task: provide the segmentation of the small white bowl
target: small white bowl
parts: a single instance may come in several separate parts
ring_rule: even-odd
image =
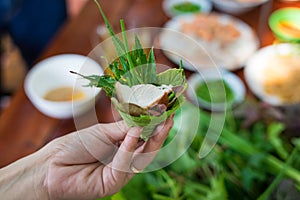
[[[35,107],[44,114],[50,117],[62,119],[66,118],[70,118],[81,114],[88,110],[95,105],[95,99],[101,90],[99,88],[85,87],[83,86],[88,84],[88,81],[75,75],[70,73],[70,71],[75,71],[85,75],[91,75],[95,74],[100,75],[104,73],[100,65],[90,58],[81,55],[73,54],[62,54],[56,56],[50,57],[36,64],[27,74],[24,85],[26,94]],[[62,87],[69,87],[80,90],[85,96],[81,99],[70,101],[53,101],[45,99],[45,95],[50,91]]]
[[[247,12],[260,5],[268,1],[269,0],[262,0],[254,2],[240,2],[236,0],[211,0],[213,4],[214,7],[220,11],[230,14],[241,14]]]
[[[172,7],[179,3],[188,2],[190,2],[196,5],[200,6],[200,10],[199,13],[208,13],[211,11],[212,7],[212,5],[210,1],[208,0],[164,0],[162,5],[163,9],[167,15],[167,16],[172,17],[173,17],[184,14],[191,14],[193,13],[185,12],[187,13],[179,12],[175,12]]]
[[[226,70],[210,69],[203,69],[205,70],[200,70],[199,73],[195,73],[191,75],[188,81],[189,86],[187,90],[187,95],[190,100],[200,107],[213,111],[223,111],[232,108],[237,105],[241,103],[244,100],[246,91],[243,83],[239,77],[233,73]],[[197,96],[196,91],[197,88],[199,84],[203,83],[204,82],[213,81],[215,80],[224,80],[225,82],[232,91],[234,96],[232,101],[228,102],[220,103],[211,103],[204,100],[203,100]],[[224,88],[224,93],[225,91],[225,86]],[[224,94],[224,98],[225,96],[227,94]]]

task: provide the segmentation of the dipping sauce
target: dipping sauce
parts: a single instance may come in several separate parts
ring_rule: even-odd
[[[285,21],[281,21],[278,25],[278,29],[282,32],[292,37],[299,38],[300,38],[300,26],[291,22]]]
[[[52,90],[48,91],[44,97],[45,100],[54,101],[71,101],[83,99],[85,96],[85,95],[82,91],[78,90],[79,89],[73,91],[73,88],[71,87],[60,87]]]
[[[199,84],[196,89],[196,93],[197,97],[207,102],[214,103],[220,103],[229,102],[233,101],[234,97],[234,94],[232,90],[224,80],[214,80],[205,82]]]
[[[174,5],[173,7],[173,11],[175,12],[188,13],[192,13],[201,11],[201,7],[200,6],[195,4],[191,2],[182,2],[184,3],[179,3]]]

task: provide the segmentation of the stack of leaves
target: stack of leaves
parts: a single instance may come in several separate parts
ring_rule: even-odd
[[[143,48],[140,41],[136,35],[134,36],[135,43],[132,49],[129,48],[124,21],[120,20],[123,40],[116,36],[99,3],[95,1],[105,22],[118,55],[117,59],[109,64],[110,73],[103,75],[93,75],[87,76],[79,74],[81,76],[90,81],[89,86],[101,87],[105,92],[107,96],[111,98],[112,103],[129,126],[139,126],[144,127],[141,138],[145,140],[150,136],[156,126],[167,119],[171,115],[179,108],[183,100],[183,92],[187,86],[185,75],[181,64],[179,69],[173,68],[158,74],[153,47],[149,51],[147,56],[146,51],[148,50]]]

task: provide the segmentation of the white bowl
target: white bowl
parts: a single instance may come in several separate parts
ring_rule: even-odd
[[[200,107],[213,111],[223,111],[232,108],[237,105],[241,103],[244,100],[246,91],[243,83],[239,77],[233,73],[226,70],[220,70],[213,68],[212,69],[208,69],[200,70],[199,73],[195,73],[189,77],[188,82],[189,86],[187,90],[187,95],[189,99]],[[214,80],[224,80],[225,82],[232,91],[234,96],[232,101],[228,102],[220,103],[211,103],[203,100],[197,96],[196,92],[197,86],[203,82],[213,81]],[[224,99],[226,97],[226,93],[224,93]],[[225,86],[224,88],[224,92],[225,92]]]
[[[211,0],[215,8],[219,10],[229,14],[239,14],[247,12],[260,5],[268,1],[269,0],[260,0],[253,2],[240,2],[236,0]]]
[[[172,17],[174,17],[178,15],[185,14],[192,14],[190,13],[181,13],[183,12],[177,13],[172,10],[174,5],[178,4],[179,3],[186,2],[190,2],[196,5],[200,6],[200,13],[208,13],[211,11],[212,7],[212,5],[210,1],[208,0],[164,0],[162,5],[163,9],[167,15],[167,16]]]
[[[35,107],[44,114],[50,117],[64,119],[79,115],[83,113],[95,105],[95,99],[101,90],[99,88],[85,87],[82,85],[87,85],[88,81],[75,75],[70,73],[70,71],[75,71],[85,75],[90,75],[95,74],[102,75],[103,71],[99,64],[93,60],[85,56],[74,54],[63,54],[51,57],[50,57],[36,64],[28,73],[25,79],[25,83],[24,85],[26,94]],[[45,95],[50,91],[62,87],[69,87],[80,90],[85,96],[81,99],[70,101],[53,101],[45,99]]]
[[[290,74],[281,70],[287,69],[288,66],[284,65],[294,66],[287,63],[280,62],[275,58],[278,56],[282,56],[287,58],[288,60],[290,55],[295,59],[300,60],[299,45],[294,45],[290,43],[281,43],[267,46],[262,48],[253,55],[248,61],[245,67],[244,73],[247,84],[252,92],[260,99],[265,102],[271,105],[278,106],[285,106],[294,103],[289,103],[283,100],[278,96],[274,94],[267,93],[265,90],[265,80],[272,78],[279,82],[274,82],[274,87],[279,88],[275,91],[287,90],[285,89],[287,88],[291,90],[285,91],[291,94],[298,94],[299,92],[296,87],[300,85],[295,84],[291,85],[287,83],[293,80],[299,80],[300,75],[294,72]],[[276,78],[274,78],[274,73],[270,70],[272,69],[276,71]],[[298,66],[298,70],[300,67],[300,61]],[[280,76],[280,80],[276,79]],[[297,75],[298,79],[295,79]],[[288,76],[293,75],[294,77]]]

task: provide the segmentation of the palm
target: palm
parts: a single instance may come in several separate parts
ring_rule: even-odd
[[[157,151],[161,146],[173,124],[172,120],[168,119],[166,124],[160,131],[160,133],[151,138],[145,143],[138,148],[139,136],[141,133],[141,128],[128,128],[124,122],[112,123],[114,124],[97,125],[81,131],[75,132],[64,137],[57,141],[53,141],[55,147],[50,156],[46,179],[45,182],[48,188],[48,192],[50,199],[80,199],[92,199],[105,196],[110,195],[120,190],[135,174],[130,170],[130,166],[135,162],[135,166],[139,165],[137,169],[144,169],[153,159]],[[151,153],[146,157],[141,156],[143,153]]]

